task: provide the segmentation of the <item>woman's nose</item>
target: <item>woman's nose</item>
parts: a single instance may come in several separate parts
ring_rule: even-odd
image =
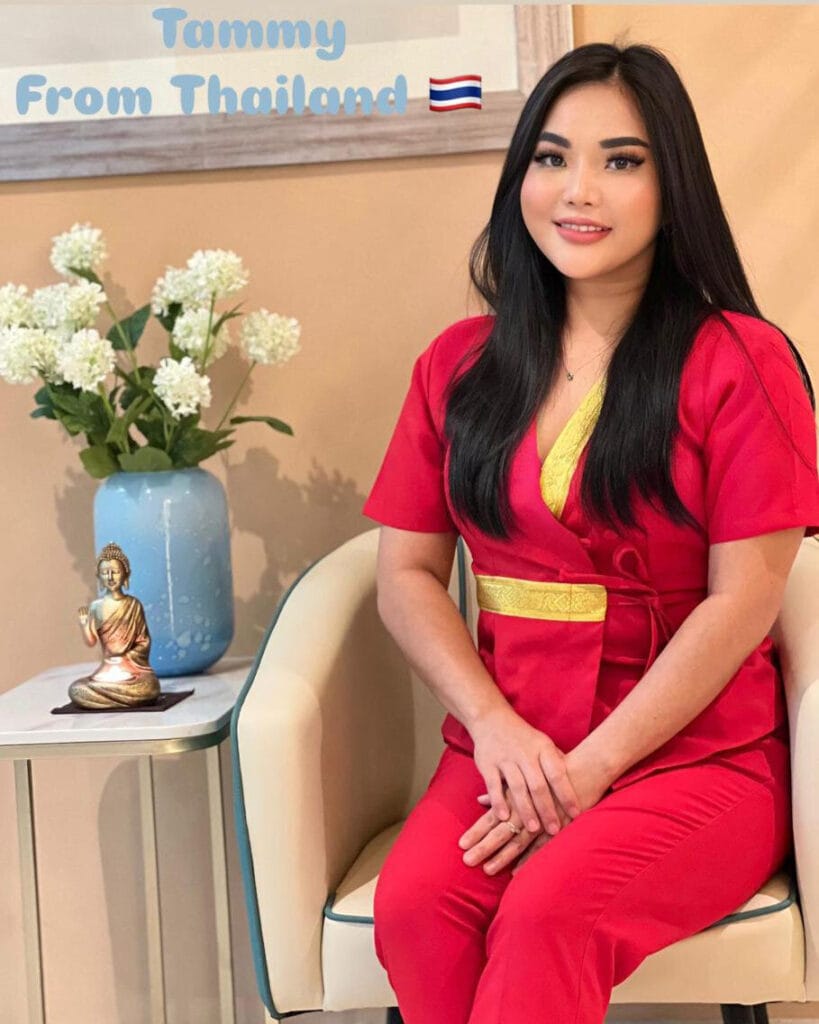
[[[575,203],[592,202],[596,200],[597,194],[597,188],[592,171],[587,166],[580,164],[570,170],[566,178],[564,190],[564,199]]]

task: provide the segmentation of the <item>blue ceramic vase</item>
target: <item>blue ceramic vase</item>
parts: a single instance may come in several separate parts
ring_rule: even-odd
[[[131,577],[126,592],[138,598],[143,606],[151,638],[150,663],[158,677],[195,674],[214,664],[227,650],[235,631],[228,509],[223,485],[213,474],[198,468],[135,473],[118,472],[103,480],[94,499],[95,555],[108,543],[118,543],[130,561]]]

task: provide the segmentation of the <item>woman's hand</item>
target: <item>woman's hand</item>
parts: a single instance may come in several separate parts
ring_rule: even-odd
[[[459,839],[459,845],[464,852],[464,862],[471,866],[476,866],[485,861],[484,870],[487,874],[495,874],[517,859],[512,875],[516,873],[527,858],[554,836],[544,833],[534,836],[522,829],[517,835],[511,832],[507,821],[499,821],[491,808]],[[565,762],[573,785],[580,798],[581,812],[596,804],[608,789],[611,781],[600,769],[599,762],[584,760],[582,748],[578,747],[566,755]],[[556,807],[562,827],[571,823],[571,819],[558,801]],[[485,804],[489,803],[489,794],[478,796],[478,801]],[[513,815],[509,820],[520,828],[517,816]]]
[[[517,819],[530,834],[535,835],[543,829],[555,835],[562,827],[554,799],[559,801],[571,819],[582,810],[566,768],[564,755],[547,735],[528,723],[509,706],[504,704],[488,712],[473,725],[471,730],[474,747],[474,761],[486,784],[495,820],[505,822],[511,814],[502,788],[505,780]]]

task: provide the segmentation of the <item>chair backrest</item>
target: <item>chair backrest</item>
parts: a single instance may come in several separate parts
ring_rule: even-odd
[[[441,755],[444,746],[440,731],[446,710],[414,672],[410,670],[416,742],[413,781],[406,809],[408,813],[424,792]],[[459,535],[449,587],[449,594],[465,619],[474,643],[477,648],[477,611],[476,586],[471,564],[473,559],[463,539]]]

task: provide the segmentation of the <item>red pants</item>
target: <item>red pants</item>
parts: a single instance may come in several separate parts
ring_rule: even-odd
[[[784,740],[770,737],[739,751],[647,776],[615,792],[610,791],[529,857],[513,877],[510,866],[494,875],[464,864],[457,840],[486,810],[476,799],[487,788],[471,757],[447,746],[424,796],[411,812],[379,875],[374,901],[375,951],[395,991],[405,1024],[598,1024],[604,1020],[612,988],[632,973],[647,955],[701,930],[741,907],[783,863],[792,849],[789,752]]]

